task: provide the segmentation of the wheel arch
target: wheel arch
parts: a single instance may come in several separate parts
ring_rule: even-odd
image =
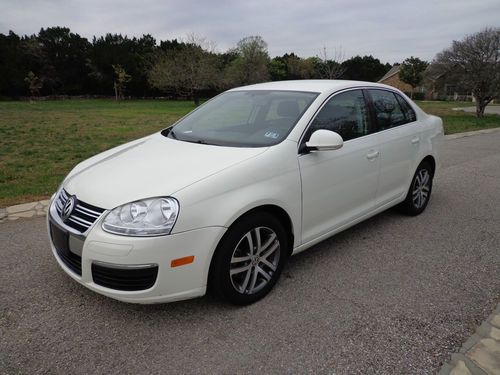
[[[429,163],[431,167],[431,171],[433,177],[434,176],[436,169],[436,162],[435,158],[431,155],[427,155],[421,160],[417,167],[424,163]]]
[[[220,239],[213,253],[212,253],[208,269],[207,278],[207,286],[209,289],[213,289],[213,269],[217,251],[220,245],[232,227],[245,217],[261,212],[269,213],[277,218],[283,225],[288,235],[289,244],[288,255],[292,254],[294,246],[294,229],[292,219],[285,209],[275,204],[263,204],[247,210],[232,221],[224,235]]]
[[[289,245],[289,255],[291,255],[293,248],[295,236],[294,228],[293,223],[291,217],[286,210],[279,206],[274,204],[264,204],[252,208],[246,211],[239,216],[228,226],[228,230],[239,221],[245,217],[249,215],[254,214],[258,212],[266,212],[271,214],[277,218],[283,225],[288,235]]]

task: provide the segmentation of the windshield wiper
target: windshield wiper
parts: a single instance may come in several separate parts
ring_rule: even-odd
[[[209,143],[201,139],[193,139],[191,140],[187,139],[183,139],[183,141],[193,143],[195,143],[207,145],[214,145],[213,143]]]

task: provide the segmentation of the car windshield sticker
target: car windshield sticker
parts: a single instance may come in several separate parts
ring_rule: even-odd
[[[274,133],[276,132],[267,131],[269,132],[266,132],[264,136],[269,138],[276,139],[279,137],[279,133]]]

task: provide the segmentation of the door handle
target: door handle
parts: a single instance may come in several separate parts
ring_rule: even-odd
[[[367,159],[372,160],[378,157],[379,153],[379,151],[372,151],[367,154],[366,155]]]
[[[419,143],[420,139],[419,137],[415,137],[417,138],[413,138],[411,141],[412,144],[415,144]]]

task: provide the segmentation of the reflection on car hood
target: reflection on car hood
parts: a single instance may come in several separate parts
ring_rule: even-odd
[[[265,152],[266,148],[246,148],[224,147],[191,143],[173,140],[159,134],[154,135],[135,141],[100,154],[78,165],[70,174],[64,184],[65,189],[83,201],[103,208],[110,209],[125,203],[140,199],[149,197],[173,195],[177,191],[236,164]]]

